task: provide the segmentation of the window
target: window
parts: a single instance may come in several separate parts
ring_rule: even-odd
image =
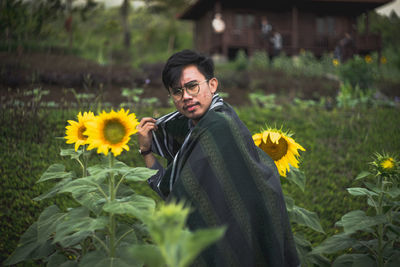
[[[235,17],[235,29],[240,30],[245,28],[249,28],[253,27],[255,20],[255,18],[253,14],[236,14]]]
[[[316,25],[317,33],[321,35],[335,35],[335,21],[334,17],[328,16],[324,17],[317,17],[316,20]]]

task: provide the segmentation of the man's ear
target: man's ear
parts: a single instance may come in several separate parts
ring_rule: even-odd
[[[211,93],[213,93],[214,94],[217,90],[218,85],[218,81],[217,78],[213,77],[213,78],[209,80],[209,85]]]

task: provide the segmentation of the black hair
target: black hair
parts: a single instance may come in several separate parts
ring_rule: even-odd
[[[162,74],[162,80],[165,87],[169,92],[169,88],[175,87],[179,87],[179,84],[183,68],[189,65],[194,65],[198,68],[199,72],[203,74],[208,80],[214,77],[214,64],[211,58],[205,56],[195,51],[190,50],[186,49],[176,53],[171,56],[167,61],[164,67]]]

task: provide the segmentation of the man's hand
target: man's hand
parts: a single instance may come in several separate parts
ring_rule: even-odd
[[[141,151],[147,151],[151,149],[152,141],[152,136],[151,131],[153,130],[157,130],[156,120],[154,118],[148,117],[144,117],[146,118],[142,118],[138,126],[137,125],[138,135],[137,134],[138,138],[139,147]]]

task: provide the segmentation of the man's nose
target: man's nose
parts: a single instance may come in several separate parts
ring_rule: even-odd
[[[185,88],[183,91],[183,99],[191,99],[192,97],[187,91]]]

